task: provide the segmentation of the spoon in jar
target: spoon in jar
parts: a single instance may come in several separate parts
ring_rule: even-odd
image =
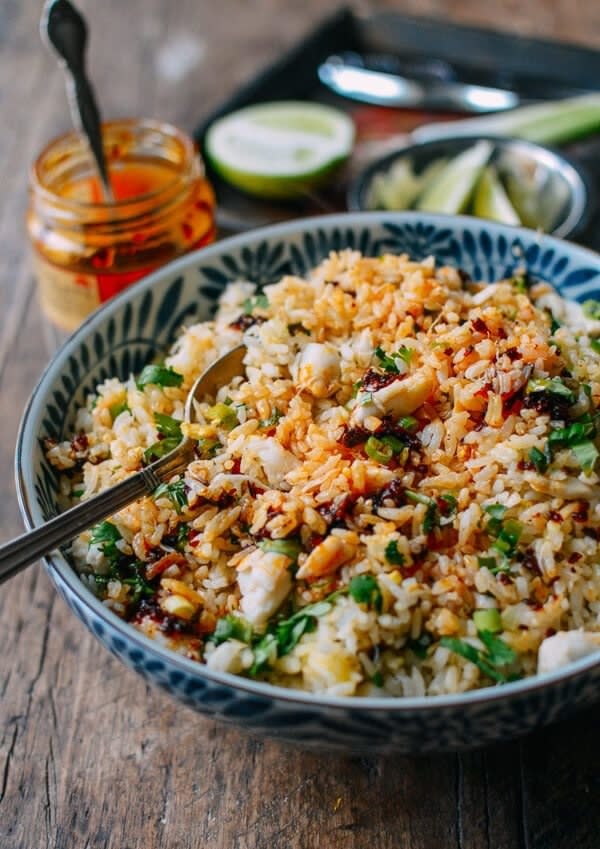
[[[85,52],[88,30],[85,20],[78,10],[67,0],[46,0],[40,23],[41,38],[54,49],[67,73],[67,92],[73,123],[77,130],[85,134],[95,161],[105,202],[114,202],[102,141],[101,120],[93,89],[85,70]]]
[[[174,475],[183,473],[188,464],[194,459],[194,441],[185,435],[181,442],[167,454],[119,483],[69,509],[37,528],[0,547],[0,584],[40,557],[69,542],[81,532],[104,520],[142,496],[152,494],[159,485],[169,481]],[[207,368],[194,383],[188,394],[185,405],[184,420],[188,424],[193,422],[195,415],[195,404],[207,396],[214,397],[220,387],[230,382],[233,378],[245,374],[243,362],[247,347],[241,344],[218,359]]]

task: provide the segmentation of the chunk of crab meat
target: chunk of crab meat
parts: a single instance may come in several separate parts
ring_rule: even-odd
[[[417,371],[391,383],[371,393],[373,404],[380,413],[401,416],[409,415],[424,403],[434,390],[436,383],[435,373],[430,367],[424,366]]]
[[[277,487],[281,486],[287,474],[295,469],[301,463],[292,453],[288,451],[273,437],[264,437],[252,436],[246,441],[244,454],[242,458],[241,469],[243,473],[249,472],[251,460],[255,459],[261,465],[270,486]]]
[[[533,490],[540,493],[567,500],[582,499],[590,499],[598,493],[598,486],[594,484],[588,483],[575,478],[561,480],[533,476],[525,478]]]
[[[297,579],[315,578],[331,574],[356,554],[358,539],[354,532],[343,532],[339,535],[334,532],[312,550],[305,562],[301,565],[296,574]]]
[[[336,391],[341,372],[339,356],[335,348],[330,344],[312,343],[307,344],[297,356],[291,368],[292,376],[299,387],[311,393],[314,397],[323,398],[330,396]]]
[[[265,552],[258,548],[245,557],[238,565],[238,583],[241,595],[240,609],[249,622],[256,627],[262,627],[282,604],[292,588],[292,579],[289,571],[290,559],[286,555],[274,552]]]
[[[567,632],[559,632],[543,640],[540,646],[538,654],[538,674],[561,668],[574,661],[600,650],[600,633],[592,633],[580,631],[571,631]]]
[[[244,652],[248,649],[248,645],[238,640],[232,639],[224,642],[213,650],[206,658],[206,665],[210,668],[215,670],[237,674],[241,673],[244,667],[242,656]]]

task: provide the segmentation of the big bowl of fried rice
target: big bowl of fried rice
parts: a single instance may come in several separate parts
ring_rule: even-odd
[[[240,235],[178,260],[129,289],[89,318],[50,362],[24,413],[17,449],[17,481],[22,511],[29,528],[96,494],[168,453],[186,436],[195,446],[186,470],[45,559],[49,575],[72,609],[109,650],[148,679],[201,712],[307,746],[345,750],[421,752],[471,746],[524,733],[596,698],[600,669],[600,259],[589,251],[536,233],[468,218],[406,213],[361,213],[297,221]],[[194,381],[218,356],[245,345],[242,372],[196,403],[193,422],[184,422],[184,402]]]

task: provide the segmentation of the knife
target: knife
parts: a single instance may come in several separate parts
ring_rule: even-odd
[[[397,73],[375,70],[350,63],[341,56],[333,55],[318,67],[319,78],[322,83],[339,95],[355,100],[385,106],[477,113],[501,111],[513,108],[524,102],[517,92],[507,89],[435,78],[418,80]]]

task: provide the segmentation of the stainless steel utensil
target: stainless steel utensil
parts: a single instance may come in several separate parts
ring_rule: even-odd
[[[351,62],[343,56],[333,55],[319,66],[318,73],[321,82],[338,94],[351,99],[386,106],[420,108],[476,113],[500,111],[513,108],[521,103],[521,98],[515,91],[494,87],[464,83],[450,79],[436,79],[432,76],[428,78],[414,79],[400,74],[371,69]]]
[[[51,46],[58,55],[67,73],[67,94],[74,126],[86,136],[96,164],[104,195],[107,201],[114,201],[103,150],[100,115],[93,89],[85,70],[85,51],[88,32],[86,23],[83,17],[68,0],[47,0],[44,7],[40,24],[40,31],[43,40]]]
[[[0,547],[0,583],[16,574],[39,557],[72,540],[77,534],[112,515],[140,497],[151,493],[162,483],[168,481],[173,475],[182,473],[194,456],[194,441],[185,436],[177,447],[163,457],[118,484],[62,513],[41,526]],[[239,345],[214,362],[201,374],[192,387],[187,397],[185,407],[185,422],[192,422],[194,415],[194,403],[207,396],[214,397],[218,388],[244,372],[243,361],[246,350],[245,345]]]

